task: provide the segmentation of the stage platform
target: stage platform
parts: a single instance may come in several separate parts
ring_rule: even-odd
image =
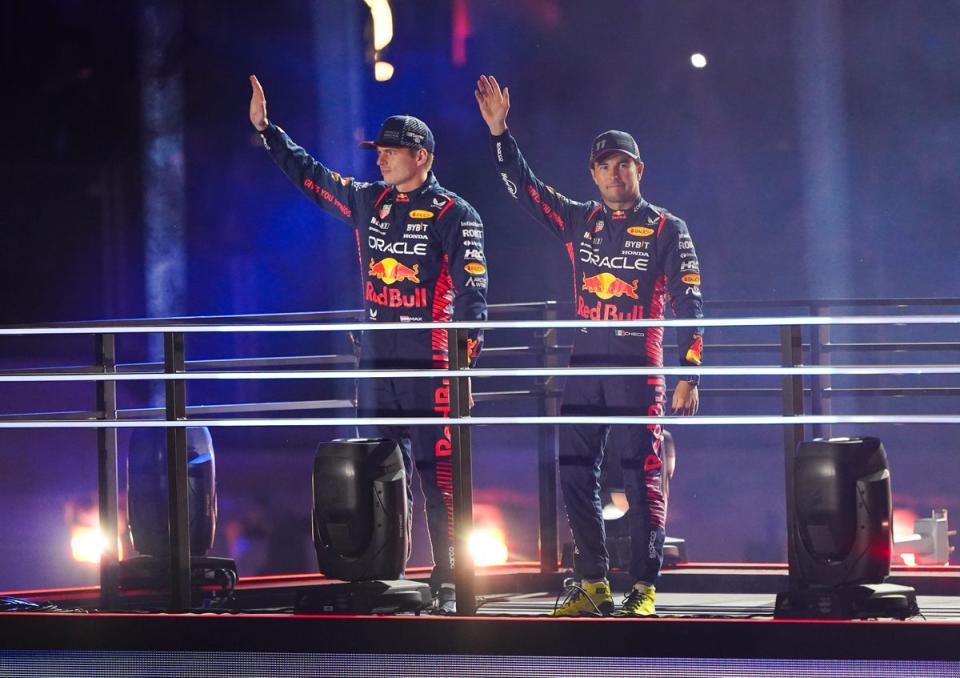
[[[441,676],[756,675],[960,675],[960,651],[955,640],[960,632],[960,568],[898,568],[889,581],[917,587],[922,615],[908,620],[788,621],[773,619],[775,593],[786,586],[785,566],[700,565],[677,566],[665,572],[658,590],[657,619],[549,618],[563,574],[539,574],[533,567],[515,566],[481,571],[477,578],[479,608],[473,617],[418,615],[361,616],[294,614],[293,602],[299,590],[328,584],[318,574],[243,579],[228,606],[203,612],[171,614],[155,610],[134,612],[83,612],[96,606],[97,588],[7,593],[24,599],[49,601],[76,612],[17,612],[0,614],[0,675],[236,675]],[[628,584],[620,572],[612,578],[618,602]],[[124,605],[137,605],[136,599],[125,599]]]

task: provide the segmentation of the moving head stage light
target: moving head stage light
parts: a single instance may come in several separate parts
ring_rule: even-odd
[[[800,444],[793,460],[793,484],[786,490],[793,495],[794,518],[788,529],[794,552],[790,565],[791,590],[777,595],[775,616],[781,618],[834,618],[838,619],[884,617],[906,618],[919,613],[914,588],[883,583],[889,574],[892,549],[890,474],[885,451],[880,439],[865,437],[807,441]]]
[[[384,614],[425,609],[433,603],[429,585],[401,579],[409,550],[410,538],[410,512],[406,490],[406,474],[400,449],[396,441],[385,439],[351,439],[320,443],[314,460],[312,530],[320,573],[351,583],[329,584],[298,591],[295,608],[297,612],[328,613]]]
[[[138,428],[131,435],[127,467],[127,501],[129,534],[134,548],[140,555],[119,562],[119,585],[125,589],[161,589],[167,586],[169,574],[169,536],[166,432],[162,429]],[[211,434],[206,427],[188,427],[186,431],[188,474],[188,498],[191,583],[193,604],[199,606],[210,591],[217,592],[216,598],[231,594],[237,582],[237,568],[233,559],[205,556],[214,543],[217,514],[217,499],[215,479],[215,458]]]

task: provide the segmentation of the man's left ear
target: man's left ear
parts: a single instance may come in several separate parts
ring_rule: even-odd
[[[637,161],[638,169],[638,182],[642,177],[644,169],[644,163],[641,161]]]
[[[417,161],[419,166],[425,166],[429,161],[429,152],[425,149],[421,148],[417,150]]]

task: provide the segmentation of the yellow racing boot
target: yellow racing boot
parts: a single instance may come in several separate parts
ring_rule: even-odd
[[[592,616],[597,617],[608,616],[615,610],[609,581],[605,578],[597,581],[583,580],[579,582],[573,579],[564,580],[564,590],[558,598],[551,616],[569,617],[584,616]],[[563,603],[559,602],[563,596]]]
[[[619,609],[613,616],[620,617],[649,617],[656,616],[655,601],[656,590],[654,586],[636,582],[623,601],[620,611]]]

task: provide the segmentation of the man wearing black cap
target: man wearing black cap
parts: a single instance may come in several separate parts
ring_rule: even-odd
[[[589,160],[590,173],[601,194],[601,201],[577,202],[564,197],[540,181],[527,165],[505,123],[511,99],[493,77],[481,76],[474,94],[490,133],[497,168],[508,193],[564,243],[573,267],[577,316],[587,321],[661,319],[668,295],[676,318],[701,318],[700,268],[692,240],[683,221],[641,198],[639,184],[644,167],[634,138],[623,131],[611,130],[598,135],[592,145]],[[652,425],[565,425],[560,428],[560,478],[570,526],[575,539],[575,580],[569,580],[566,601],[553,612],[559,616],[612,614],[614,606],[607,576],[609,566],[599,494],[600,466],[606,444],[619,450],[628,500],[632,552],[630,570],[636,582],[616,614],[620,616],[650,616],[655,614],[655,585],[662,564],[666,511],[662,488],[662,428]],[[569,377],[561,407],[564,415],[663,416],[666,391],[663,375]],[[581,366],[662,366],[662,327],[592,328],[588,326],[577,332],[570,365]],[[678,380],[671,404],[674,414],[694,415],[699,407],[698,378],[692,375]],[[702,353],[702,328],[677,328],[680,364],[700,366]]]
[[[435,145],[433,135],[424,122],[412,116],[388,117],[375,140],[360,144],[376,151],[383,182],[358,182],[329,170],[293,142],[285,132],[268,121],[263,90],[256,76],[250,76],[252,91],[250,119],[276,163],[299,189],[326,211],[352,225],[357,235],[366,315],[370,322],[421,322],[486,320],[487,271],[483,248],[483,229],[479,216],[465,200],[440,186],[431,170]],[[398,440],[404,453],[410,502],[413,460],[420,474],[435,565],[431,582],[440,612],[455,612],[451,451],[449,427],[436,426],[371,427],[364,434]],[[449,384],[447,379],[407,378],[359,379],[358,412],[361,416],[398,417],[446,416],[449,411]],[[406,330],[396,332],[374,331],[364,334],[360,355],[362,368],[445,368],[449,362],[446,330]],[[469,358],[472,365],[479,353],[483,335],[477,329],[469,334]]]

